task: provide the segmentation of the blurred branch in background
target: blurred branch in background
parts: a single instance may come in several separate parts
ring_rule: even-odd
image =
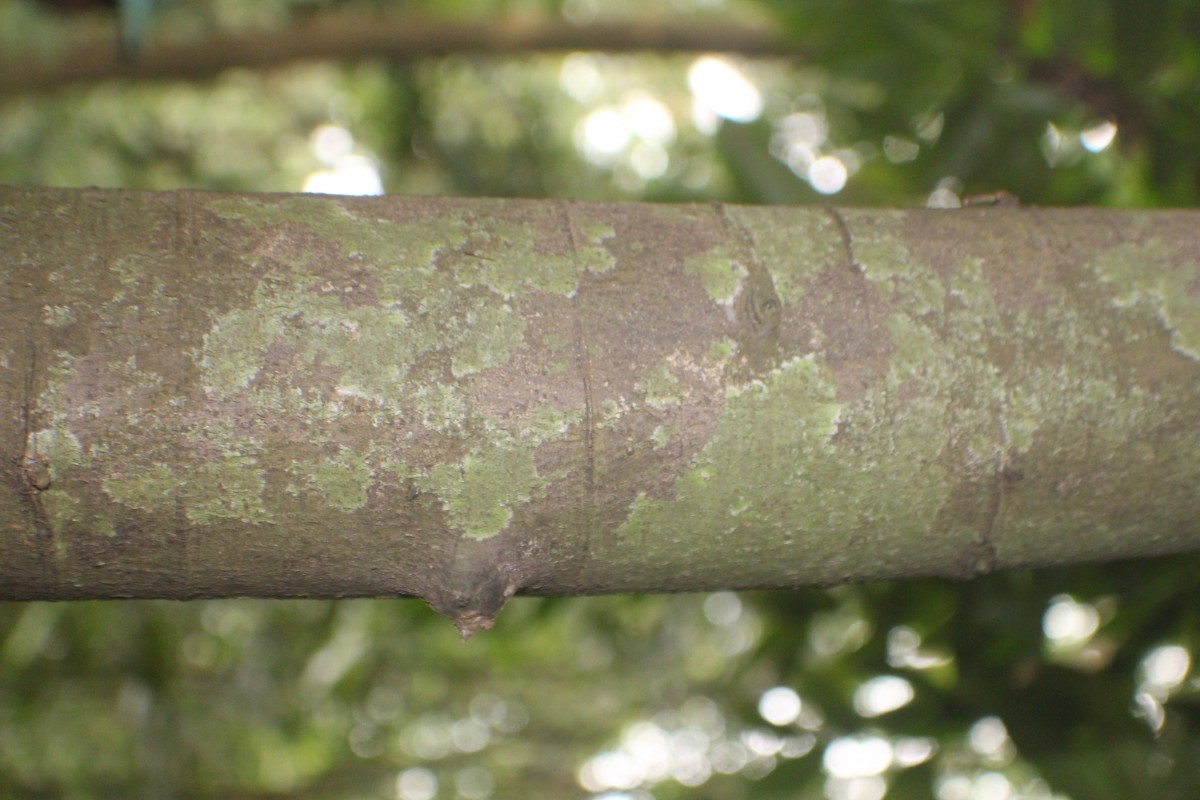
[[[118,79],[205,79],[232,67],[266,69],[304,60],[354,61],[378,57],[402,61],[458,54],[501,55],[554,51],[593,50],[612,52],[736,52],[751,56],[795,56],[796,50],[770,26],[676,21],[638,21],[576,25],[560,18],[517,18],[497,20],[443,19],[401,11],[384,13],[331,11],[300,18],[281,27],[238,33],[221,33],[153,42],[134,63],[121,57],[115,26],[110,33],[93,27],[53,55],[10,47],[0,54],[0,95],[44,91],[66,85]]]

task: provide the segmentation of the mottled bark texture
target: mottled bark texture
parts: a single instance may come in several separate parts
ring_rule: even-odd
[[[0,448],[6,477],[0,500],[0,598],[414,595],[471,629],[485,626],[513,592],[548,595],[798,586],[929,574],[965,578],[994,569],[1177,552],[1200,546],[1200,213],[995,208],[910,211],[222,194],[0,188]]]

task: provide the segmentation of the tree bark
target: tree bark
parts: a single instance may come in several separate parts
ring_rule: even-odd
[[[6,478],[0,501],[0,598],[420,596],[469,631],[486,626],[513,592],[548,595],[782,587],[926,575],[966,578],[992,570],[1177,552],[1200,548],[1200,213],[990,208],[903,211],[438,199],[150,193],[0,187],[0,447]]]

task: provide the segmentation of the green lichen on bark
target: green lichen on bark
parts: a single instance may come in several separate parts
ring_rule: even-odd
[[[787,529],[797,515],[780,511],[781,502],[789,510],[801,511],[808,498],[794,494],[795,487],[810,480],[806,465],[830,445],[830,439],[836,431],[839,406],[829,377],[813,358],[797,358],[771,371],[764,379],[741,387],[731,387],[710,441],[675,483],[676,497],[672,500],[660,500],[639,496],[618,535],[632,541],[663,535],[678,536],[685,529],[688,543],[678,542],[681,548],[714,542],[734,533],[750,520],[780,531]]]
[[[461,219],[441,224],[405,225],[378,220],[359,220],[333,204],[295,201],[260,208],[240,202],[224,212],[261,225],[308,225],[325,245],[348,242],[339,280],[333,280],[311,250],[280,245],[275,252],[255,254],[278,263],[258,285],[252,306],[232,311],[217,320],[205,338],[200,364],[208,388],[221,394],[246,388],[264,364],[268,345],[283,345],[294,351],[303,365],[328,364],[342,370],[337,389],[344,395],[361,397],[402,414],[402,403],[428,376],[413,370],[427,358],[449,352],[454,373],[458,377],[505,363],[522,341],[523,325],[506,303],[514,286],[503,280],[496,292],[469,293],[463,289],[481,278],[476,257],[460,262],[454,270],[437,268],[438,253],[467,244],[466,226]],[[557,289],[564,288],[554,269],[549,269],[550,283]],[[504,264],[518,257],[508,252]],[[528,239],[516,243],[528,249]]]
[[[373,481],[371,468],[366,455],[343,446],[333,458],[316,461],[294,461],[287,471],[294,481],[286,486],[289,493],[297,495],[309,492],[314,493],[321,501],[340,511],[354,511],[366,505],[368,498],[367,491]]]
[[[126,507],[151,511],[166,511],[174,501],[173,495],[183,482],[172,472],[171,466],[164,464],[157,464],[141,470],[134,474],[121,476],[111,475],[103,480],[103,491],[116,502]]]
[[[455,530],[476,539],[490,538],[507,528],[517,506],[528,502],[553,481],[566,477],[563,471],[540,474],[534,462],[535,449],[541,444],[561,439],[582,421],[582,411],[567,413],[546,404],[538,404],[529,415],[517,423],[514,430],[492,430],[486,438],[487,444],[474,449],[459,461],[440,465],[417,477],[418,485],[438,498],[447,512],[449,522]]]
[[[679,380],[672,373],[668,364],[663,363],[650,372],[638,386],[643,390],[645,401],[651,408],[662,408],[678,405],[683,401]]]
[[[189,521],[200,526],[216,524],[226,521],[252,523],[272,521],[273,516],[264,503],[265,472],[256,457],[243,454],[228,454],[220,460],[202,464],[188,476],[186,484],[186,514]]]
[[[731,224],[745,232],[755,258],[769,269],[777,293],[784,304],[794,304],[808,292],[811,282],[825,270],[837,267],[844,257],[840,233],[829,214],[821,211],[797,215],[791,207],[750,207],[728,206],[725,213]]]
[[[1151,364],[1165,356],[1153,343],[1168,334],[1176,351],[1190,338],[1186,324],[1198,306],[1184,288],[1195,284],[1190,269],[1171,269],[1162,248],[1102,247],[1092,267],[1104,273],[1109,287],[1078,288],[1075,273],[1047,270],[1014,287],[1004,274],[1004,254],[969,238],[970,218],[952,248],[911,230],[911,218],[901,213],[842,211],[849,250],[842,259],[866,281],[875,319],[864,318],[862,329],[884,333],[859,345],[888,353],[885,370],[849,402],[837,404],[839,362],[828,362],[821,347],[805,353],[803,343],[759,381],[734,380],[712,439],[676,480],[672,498],[637,497],[621,530],[624,542],[645,542],[664,552],[683,546],[675,520],[685,520],[689,553],[679,568],[691,575],[712,573],[711,560],[722,552],[721,570],[735,586],[741,574],[762,574],[757,562],[781,543],[804,554],[804,571],[817,580],[835,580],[864,540],[882,557],[879,575],[894,569],[964,575],[1026,560],[1031,552],[1066,550],[1077,531],[1121,516],[1122,487],[1137,486],[1146,494],[1181,491],[1187,479],[1147,484],[1137,458],[1092,475],[1086,490],[1104,501],[1076,504],[1065,514],[1052,494],[1069,492],[1070,477],[1032,476],[1039,465],[1052,463],[1070,472],[1116,451],[1143,451],[1154,431],[1187,403],[1196,381],[1171,366],[1171,380],[1145,382],[1113,366],[1123,363]],[[836,260],[828,241],[816,241],[820,271],[801,259],[795,268],[780,256],[768,262],[782,296],[794,303],[811,293]],[[1200,477],[1200,459],[1192,458],[1182,472]],[[1036,227],[1030,217],[1014,217],[1011,225]],[[1145,367],[1156,376],[1168,367]],[[779,571],[799,568],[785,560]],[[1134,356],[1142,348],[1155,359]]]
[[[736,297],[742,283],[749,273],[746,267],[737,261],[735,251],[729,246],[686,259],[684,268],[686,273],[698,277],[707,292],[715,302],[726,305],[731,304]]]
[[[420,484],[440,498],[454,527],[469,536],[476,538],[488,538],[504,530],[511,521],[513,505],[529,501],[532,492],[546,481],[537,474],[530,446],[514,443],[506,447],[491,448],[470,454],[459,463],[436,466]]]
[[[1093,263],[1093,267],[1103,280],[1113,285],[1117,292],[1113,300],[1115,306],[1122,307],[1145,302],[1153,308],[1171,334],[1172,346],[1190,358],[1200,360],[1200,274],[1200,263],[1184,260],[1182,264],[1174,252],[1160,240],[1153,239],[1143,244],[1121,244],[1102,253]]]
[[[616,237],[616,231],[610,224],[587,219],[586,213],[572,212],[572,219],[582,241],[577,251],[577,266],[594,273],[606,273],[616,266],[616,259],[605,247],[606,242]]]
[[[360,399],[386,410],[398,420],[412,417],[431,430],[469,443],[480,431],[503,427],[476,410],[465,378],[506,365],[524,344],[526,322],[515,314],[512,303],[532,291],[570,297],[578,290],[576,254],[565,248],[560,255],[544,250],[544,228],[564,225],[553,208],[541,218],[506,221],[504,204],[482,202],[471,215],[406,223],[376,218],[328,200],[295,199],[276,204],[222,203],[221,214],[258,226],[306,226],[325,243],[339,243],[353,273],[339,283],[312,253],[282,246],[255,254],[258,260],[271,259],[272,269],[256,289],[253,305],[226,313],[205,337],[200,363],[208,388],[222,396],[241,391],[270,407],[281,392],[291,392],[286,381],[270,381],[264,389],[250,387],[266,363],[268,348],[286,347],[306,370],[320,365],[338,368],[337,395]],[[494,535],[506,527],[513,509],[547,480],[537,474],[530,447],[489,438],[487,444],[474,446],[461,460],[414,472],[422,488],[440,499],[453,527],[476,538]],[[340,507],[350,510],[363,504],[374,473],[367,463],[339,472],[322,461],[293,463],[288,472],[339,478]],[[583,236],[587,242],[601,242],[612,235],[611,227],[588,225]],[[441,382],[439,373],[447,362],[456,383]],[[590,244],[580,249],[596,254],[598,248]],[[587,264],[605,267],[592,255]]]
[[[456,530],[487,537],[503,530],[513,510],[553,478],[538,475],[532,447],[573,434],[584,411],[532,403],[528,412],[496,419],[480,407],[471,382],[505,366],[526,347],[526,319],[514,306],[541,292],[571,301],[582,270],[611,270],[612,258],[603,245],[615,235],[611,226],[591,220],[587,210],[481,201],[467,215],[378,215],[338,199],[305,197],[258,199],[197,195],[196,214],[215,214],[232,237],[248,245],[231,254],[251,280],[231,285],[183,355],[194,364],[199,394],[175,373],[168,379],[132,356],[118,362],[65,351],[56,354],[39,408],[37,441],[70,435],[84,417],[104,419],[106,441],[83,444],[78,454],[56,454],[53,468],[65,476],[89,467],[98,473],[108,501],[130,510],[183,517],[200,528],[227,520],[255,524],[274,521],[286,495],[348,513],[364,508],[372,488],[387,474],[406,476],[439,498]],[[99,272],[105,279],[86,287],[70,269],[51,276],[52,295],[72,300],[44,304],[42,323],[60,329],[73,324],[81,309],[135,332],[148,320],[180,313],[179,276],[172,256],[153,249],[124,254]],[[54,529],[106,519],[104,511],[75,501],[70,481],[60,481],[44,499]],[[113,416],[110,396],[104,408],[76,403],[86,381],[119,384],[129,414]],[[446,464],[404,462],[429,447],[396,446],[424,432],[437,436]],[[168,451],[195,453],[199,466],[184,472],[169,467]],[[513,445],[518,428],[536,431],[526,444]],[[281,481],[287,493],[267,499],[272,481]],[[158,429],[166,414],[178,415],[169,429]],[[447,476],[460,470],[458,486]],[[256,428],[248,437],[233,430]]]

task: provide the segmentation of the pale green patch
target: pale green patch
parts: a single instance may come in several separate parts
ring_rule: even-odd
[[[1005,411],[1006,433],[1009,442],[1018,453],[1024,453],[1032,446],[1034,434],[1038,429],[1043,412],[1037,396],[1025,386],[1017,386],[1008,395]]]
[[[753,503],[753,501],[746,497],[741,497],[736,500],[733,505],[731,505],[728,512],[730,516],[738,516],[749,510]]]
[[[254,226],[269,227],[305,226],[326,241],[343,241],[346,256],[362,259],[365,264],[389,264],[407,269],[432,264],[437,254],[448,249],[460,248],[466,243],[469,224],[460,218],[428,219],[409,224],[399,224],[373,218],[360,218],[332,198],[299,196],[277,203],[264,203],[248,198],[211,200],[207,204],[208,209],[226,218],[240,220]],[[320,271],[310,262],[299,262],[296,266],[312,265],[314,274]]]
[[[161,511],[169,509],[174,505],[177,490],[185,483],[182,479],[175,477],[167,465],[156,464],[119,478],[111,477],[105,479],[102,484],[104,492],[114,501],[128,507],[149,511]]]
[[[731,304],[737,295],[742,282],[749,274],[748,270],[737,261],[727,247],[717,247],[686,259],[684,265],[685,273],[698,277],[707,293],[715,302],[725,305]]]
[[[724,364],[733,358],[737,352],[737,343],[729,338],[724,338],[712,343],[707,353],[708,359],[719,364]]]
[[[121,318],[129,318],[134,325],[138,322],[145,308],[152,307],[160,312],[166,309],[179,307],[180,298],[167,292],[159,270],[161,266],[154,258],[139,254],[132,254],[118,259],[112,264],[111,271],[120,285],[110,298],[110,304],[105,311],[105,318],[119,325]]]
[[[57,459],[71,460],[82,455],[76,448],[79,444],[78,438],[69,431],[68,418],[74,413],[82,413],[79,409],[69,408],[63,399],[63,388],[76,379],[77,375],[72,354],[66,351],[59,350],[54,353],[47,368],[48,378],[48,386],[39,399],[37,405],[41,418],[47,422],[46,436],[54,437],[65,436],[74,441],[70,451],[56,449],[60,443],[49,439],[39,445],[36,438],[41,434],[35,431],[33,444],[34,452],[54,461],[51,457],[51,452],[57,453]]]
[[[596,416],[596,427],[601,428],[609,428],[615,426],[624,416],[628,409],[627,405],[610,397],[604,399],[600,404],[599,412]]]
[[[773,508],[774,519],[786,519],[791,515],[780,512],[779,504],[791,505],[798,495],[791,487],[807,462],[831,452],[831,439],[837,429],[839,409],[834,386],[824,368],[811,357],[794,359],[768,372],[765,380],[741,386],[737,392],[729,394],[710,442],[694,457],[692,465],[675,481],[676,500],[638,498],[620,532],[629,537],[657,530],[680,530],[680,518],[685,518],[695,537],[707,539],[730,533],[738,518],[753,514],[746,502],[747,497],[761,498],[764,504]]]
[[[533,223],[518,224],[497,220],[479,220],[476,226],[488,234],[488,246],[481,249],[478,260],[478,281],[489,287],[507,299],[534,289],[570,297],[574,295],[578,287],[575,258],[572,254],[553,255],[537,251],[538,238],[543,235]]]
[[[999,323],[999,314],[984,280],[981,258],[967,258],[962,261],[955,272],[946,292],[946,304],[958,337],[965,337],[972,342],[983,342],[992,332],[991,328]]]
[[[603,245],[606,241],[615,238],[616,232],[612,226],[604,223],[585,221],[576,221],[576,228],[582,236],[585,244],[579,248],[576,256],[579,267],[590,272],[601,273],[608,272],[616,266],[616,257]]]
[[[1104,281],[1113,285],[1119,293],[1114,302],[1122,307],[1144,302],[1150,304],[1171,336],[1171,344],[1174,349],[1193,360],[1200,360],[1200,288],[1200,271],[1194,263],[1187,267],[1168,267],[1172,254],[1161,241],[1153,239],[1143,244],[1120,244],[1102,253],[1094,260],[1092,267]]]
[[[130,255],[118,259],[113,262],[111,268],[113,273],[121,284],[128,288],[134,287],[145,278],[147,272],[144,257],[140,255]],[[116,299],[121,299],[122,295]]]
[[[667,364],[663,362],[635,386],[644,392],[646,404],[653,408],[659,409],[679,405],[683,399],[683,390],[678,380],[671,372]]]
[[[436,494],[441,500],[451,524],[462,533],[478,538],[488,538],[508,527],[515,507],[532,499],[541,488],[566,474],[539,475],[534,464],[534,448],[544,442],[560,439],[583,420],[583,409],[563,411],[545,403],[536,406],[531,413],[519,422],[514,434],[502,429],[490,430],[489,435],[492,445],[488,448],[476,448],[458,463],[441,465],[422,476],[414,475],[422,489]]]
[[[461,430],[465,424],[467,405],[463,396],[456,388],[442,383],[419,386],[411,396],[415,412],[425,428],[442,433],[448,433]]]
[[[520,431],[521,440],[534,444],[560,439],[568,433],[572,427],[581,423],[584,415],[582,409],[564,411],[545,403],[539,403],[535,407],[530,417],[524,424]]]
[[[327,441],[329,434],[328,429],[322,424],[336,420],[342,413],[337,401],[326,402],[316,391],[307,391],[297,386],[268,386],[254,391],[252,395],[255,404],[266,417],[276,416],[299,419],[310,423],[311,427],[306,437],[306,443],[319,445]]]
[[[138,366],[136,356],[132,355],[121,361],[114,361],[109,366],[109,374],[118,380],[123,388],[130,394],[158,389],[163,384],[163,376],[155,371],[142,368]]]
[[[310,491],[319,496],[324,503],[342,511],[354,511],[366,505],[368,498],[368,490],[373,482],[373,476],[366,457],[358,454],[346,447],[341,447],[337,456],[333,458],[324,458],[314,461],[293,461],[286,471],[299,482],[287,485],[287,491],[295,496]]]
[[[657,425],[653,431],[651,436],[655,449],[660,449],[669,443],[672,434],[672,430],[671,426]]]
[[[236,310],[225,315],[216,321],[210,331],[203,336],[203,350],[199,363],[204,379],[204,389],[221,397],[226,397],[248,386],[261,367],[266,348],[280,330],[280,320],[266,317],[256,310]]]
[[[34,455],[48,461],[52,480],[57,478],[56,469],[64,466],[82,462],[84,458],[83,448],[77,437],[67,428],[51,428],[33,432],[30,436],[30,449]]]
[[[511,357],[512,353],[523,341],[524,321],[513,314],[511,307],[504,306],[483,306],[468,312],[466,324],[474,335],[465,338],[456,349],[451,364],[452,373],[458,378],[505,364]]]
[[[763,264],[771,274],[776,292],[784,305],[794,304],[804,296],[811,282],[826,269],[844,267],[847,256],[841,233],[828,212],[821,210],[800,209],[793,206],[769,206],[753,207],[725,206],[725,212],[729,220],[746,232],[751,240],[757,262]]]
[[[233,456],[217,462],[201,464],[189,477],[185,491],[187,495],[187,516],[190,522],[197,525],[207,525],[230,521],[249,523],[270,521],[271,516],[263,504],[262,497],[265,486],[265,475],[253,456]]]
[[[43,316],[45,323],[53,327],[63,327],[72,323],[75,321],[74,312],[71,306],[67,305],[46,305],[43,309]]]
[[[65,522],[76,519],[80,502],[74,495],[66,491],[52,487],[50,489],[39,494],[40,502],[45,511],[51,526],[55,531],[59,531]],[[56,543],[58,555],[65,555],[66,542],[57,538]]]
[[[943,343],[933,330],[921,324],[908,315],[897,314],[888,318],[886,322],[895,351],[893,363],[893,372],[903,378],[915,378],[923,380],[937,379],[940,365],[931,356],[943,347]]]
[[[460,377],[505,364],[523,343],[524,324],[500,296],[463,289],[480,283],[507,297],[526,287],[567,294],[574,291],[574,271],[569,258],[547,259],[534,252],[534,232],[506,223],[478,219],[473,227],[462,220],[397,223],[354,217],[337,203],[299,197],[274,207],[242,201],[216,204],[227,216],[265,224],[303,224],[332,241],[354,242],[346,253],[380,281],[376,305],[346,305],[342,296],[355,288],[320,279],[321,266],[310,262],[307,254],[296,254],[289,273],[271,275],[257,286],[253,308],[233,310],[218,319],[205,337],[200,362],[206,388],[223,397],[246,388],[261,369],[267,348],[276,343],[298,352],[305,364],[321,363],[343,368],[339,391],[403,413],[403,401],[421,381],[409,374],[414,365],[432,352],[451,352],[453,374]],[[477,252],[466,252],[469,236],[483,236]],[[414,302],[415,314],[403,308]]]
[[[536,489],[548,482],[538,476],[533,460],[532,447],[515,443],[484,451],[473,452],[457,464],[440,465],[419,482],[423,488],[436,494],[441,500],[451,524],[462,533],[477,538],[486,538],[499,533],[508,526],[515,505],[529,501]]]
[[[860,215],[847,210],[842,212],[846,217],[848,224],[855,222],[851,227],[855,257],[866,278],[873,283],[883,298],[900,302],[913,314],[922,315],[942,312],[945,299],[945,288],[936,272],[913,256],[903,238],[876,213]]]

